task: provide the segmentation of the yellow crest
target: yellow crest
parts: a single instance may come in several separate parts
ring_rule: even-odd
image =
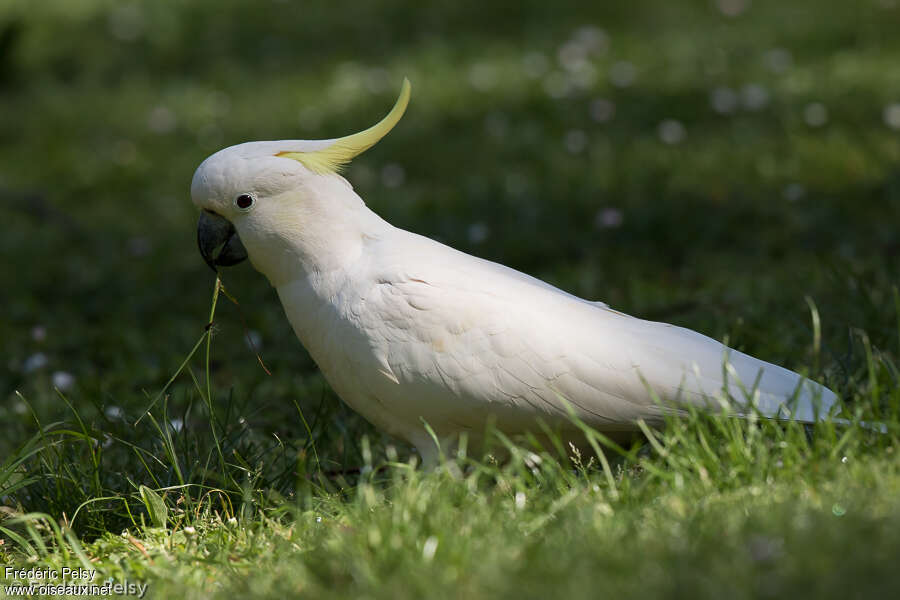
[[[392,109],[381,121],[366,130],[347,136],[335,139],[332,143],[323,149],[307,152],[287,151],[279,152],[276,156],[294,159],[301,163],[312,171],[318,174],[338,173],[352,159],[371,147],[383,138],[399,121],[403,115],[409,102],[411,91],[411,85],[408,79],[404,78],[400,94]]]

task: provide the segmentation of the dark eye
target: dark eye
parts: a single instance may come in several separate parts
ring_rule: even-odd
[[[235,203],[238,208],[246,210],[250,208],[254,204],[254,199],[251,195],[247,194],[241,194],[235,199]]]

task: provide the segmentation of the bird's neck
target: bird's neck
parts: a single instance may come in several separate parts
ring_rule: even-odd
[[[332,176],[329,180],[317,182],[316,187],[295,191],[278,199],[277,208],[266,216],[268,222],[262,222],[259,231],[247,236],[249,257],[256,269],[265,274],[274,287],[279,288],[297,280],[336,281],[341,273],[347,273],[363,254],[366,243],[385,234],[393,227],[371,211],[343,178]]]
[[[363,254],[366,243],[393,229],[390,224],[371,211],[343,178],[331,175],[306,188],[294,190],[274,199],[272,210],[256,222],[258,230],[246,236],[240,231],[254,267],[268,278],[271,284],[277,288],[298,280],[313,278],[324,280],[334,279],[329,274],[346,273]]]

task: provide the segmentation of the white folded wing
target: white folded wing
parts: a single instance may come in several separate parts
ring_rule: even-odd
[[[725,404],[735,414],[749,413],[748,400],[764,415],[810,422],[826,415],[835,401],[834,393],[798,374],[731,349],[706,336],[681,327],[638,319],[608,308],[604,303],[586,301],[510,268],[464,254],[429,239],[400,230],[372,245],[370,254],[359,266],[372,284],[363,296],[359,318],[368,352],[377,358],[381,380],[366,383],[390,411],[407,414],[413,421],[422,418],[442,430],[482,427],[486,418],[494,418],[501,429],[514,431],[532,428],[536,417],[564,418],[568,402],[589,425],[608,431],[633,429],[636,419],[658,420],[664,412],[693,406],[720,411]]]

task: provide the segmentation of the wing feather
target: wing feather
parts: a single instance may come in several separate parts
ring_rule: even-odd
[[[366,301],[367,308],[375,308],[384,330],[374,348],[409,393],[410,410],[476,427],[492,414],[512,429],[534,421],[535,416],[564,418],[570,403],[583,420],[602,429],[628,429],[639,419],[656,419],[667,409],[683,409],[690,405],[718,410],[724,404],[737,415],[747,413],[750,404],[767,416],[812,421],[828,412],[836,398],[831,391],[795,373],[731,349],[708,337],[685,328],[638,319],[608,308],[605,304],[583,300],[536,279],[503,266],[466,255],[417,235],[414,244],[394,245],[378,260],[377,289]]]

